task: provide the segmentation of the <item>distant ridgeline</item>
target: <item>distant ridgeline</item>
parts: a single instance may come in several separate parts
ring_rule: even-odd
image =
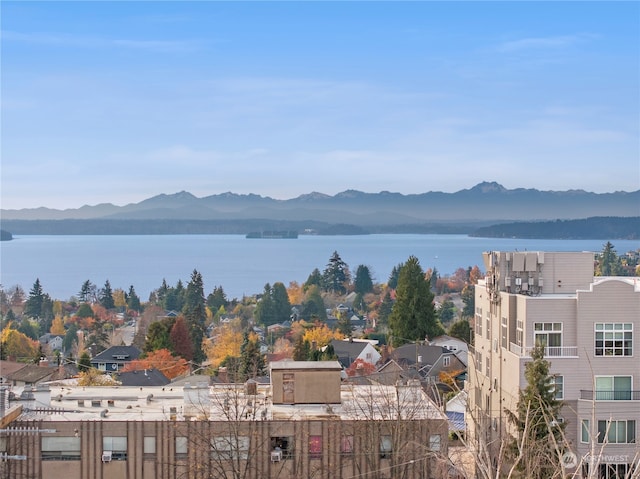
[[[0,230],[0,241],[8,241],[13,239],[12,233],[8,232],[10,231]]]
[[[247,233],[246,238],[251,239],[298,239],[298,231],[288,231],[273,231],[253,232]]]
[[[572,220],[562,220],[539,222],[529,222],[501,224],[479,228],[470,236],[479,237],[506,238],[555,239],[616,239],[633,240],[640,239],[640,217],[593,217],[584,219]]]

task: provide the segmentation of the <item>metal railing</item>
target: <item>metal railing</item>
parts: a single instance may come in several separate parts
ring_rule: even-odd
[[[640,390],[626,391],[594,390],[581,390],[580,399],[602,401],[640,401]]]
[[[544,348],[544,357],[551,357],[555,358],[562,357],[578,357],[578,350],[577,346],[550,346]],[[524,348],[514,343],[510,343],[509,351],[521,357],[530,357],[533,347],[526,347]]]

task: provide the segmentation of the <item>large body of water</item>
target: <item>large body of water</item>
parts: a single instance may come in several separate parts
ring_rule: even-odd
[[[386,282],[393,267],[413,255],[419,259],[423,269],[434,268],[442,275],[453,273],[457,268],[478,265],[483,271],[482,252],[491,250],[590,251],[602,251],[603,240],[540,240],[473,238],[462,235],[408,235],[327,236],[301,236],[297,239],[250,239],[237,235],[87,236],[16,236],[13,241],[0,243],[0,282],[5,290],[15,285],[21,285],[27,294],[38,277],[45,291],[53,298],[66,300],[78,293],[84,281],[89,280],[101,288],[108,279],[113,288],[128,289],[132,284],[142,300],[146,301],[151,291],[158,288],[164,278],[172,286],[180,279],[186,284],[195,268],[202,274],[206,295],[215,287],[221,285],[230,299],[261,292],[266,283],[283,282],[286,286],[292,281],[304,282],[315,267],[324,270],[333,251],[337,251],[354,273],[360,263],[369,266],[375,281]],[[611,241],[619,254],[640,248],[640,241]]]

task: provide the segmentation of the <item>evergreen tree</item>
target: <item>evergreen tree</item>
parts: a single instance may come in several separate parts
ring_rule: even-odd
[[[303,336],[299,336],[294,345],[293,358],[296,361],[305,361],[309,358],[311,351],[311,346],[309,342],[303,339]]]
[[[396,292],[396,300],[389,318],[389,325],[391,330],[393,346],[398,346],[408,341],[423,340],[427,337],[431,338],[444,334],[444,329],[437,319],[433,299],[433,295],[418,260],[415,256],[411,256],[400,270]]]
[[[313,320],[315,319],[323,321],[327,321],[327,314],[323,299],[317,286],[312,286],[308,291],[302,306],[301,317],[307,320]]]
[[[94,301],[96,296],[96,287],[90,280],[86,280],[82,285],[79,293],[78,294],[78,298],[80,302],[90,303]]]
[[[63,350],[68,353],[72,351],[74,344],[77,344],[78,340],[77,331],[78,333],[78,327],[77,323],[73,322],[69,326],[64,337],[63,342]]]
[[[18,325],[16,330],[20,332],[26,336],[34,340],[38,340],[40,331],[39,330],[36,322],[33,321],[24,316]]]
[[[303,285],[303,292],[306,293],[311,286],[316,286],[319,288],[323,288],[323,278],[321,273],[318,268],[315,268],[309,276],[306,281]]]
[[[104,286],[101,290],[99,296],[99,302],[105,309],[110,310],[115,309],[115,302],[113,296],[113,292],[109,280],[106,280]]]
[[[525,365],[526,388],[520,392],[516,412],[507,411],[508,417],[518,432],[518,438],[514,439],[510,449],[514,458],[521,457],[517,464],[517,468],[528,479],[544,479],[557,476],[557,467],[565,450],[560,446],[563,442],[563,433],[566,423],[558,421],[563,402],[555,398],[554,378],[550,374],[550,363],[544,359],[544,346],[536,345],[531,353],[532,361]]]
[[[78,363],[78,371],[83,372],[88,371],[91,367],[91,359],[89,354],[85,349],[80,356]]]
[[[205,322],[207,317],[202,276],[195,268],[185,291],[184,298],[183,314],[189,326],[190,335],[193,345],[193,358],[195,362],[200,363],[205,360],[205,355],[202,346],[205,330]]]
[[[469,321],[465,317],[451,324],[448,332],[449,336],[460,339],[468,343],[472,340],[471,330]]]
[[[354,282],[354,291],[360,295],[364,295],[373,291],[373,283],[370,271],[367,265],[358,265],[356,272],[356,276]]]
[[[170,337],[170,332],[173,326],[174,321],[173,318],[168,318],[161,321],[157,321],[150,324],[147,333],[143,349],[144,352],[150,352],[162,349],[167,349],[172,351],[172,345]]]
[[[462,317],[471,318],[475,315],[475,293],[473,285],[466,285],[463,289],[461,293],[461,298],[464,305],[462,313]]]
[[[339,316],[337,324],[337,330],[342,334],[347,337],[351,337],[354,329],[349,316],[347,313],[344,313]]]
[[[453,302],[449,299],[445,299],[441,304],[438,310],[438,317],[441,323],[444,324],[451,322],[454,318],[455,314],[455,306]]]
[[[403,266],[402,262],[401,264],[394,266],[391,272],[388,280],[387,283],[388,288],[393,289],[391,290],[396,289],[398,283],[398,279],[401,267]]]
[[[263,356],[260,351],[260,346],[257,337],[250,337],[249,332],[244,332],[243,341],[241,345],[240,368],[240,375],[243,381],[244,380],[264,375],[265,371],[265,361]]]
[[[274,319],[276,323],[280,323],[289,320],[291,316],[291,306],[285,285],[281,282],[275,282],[271,290]]]
[[[348,284],[350,279],[350,276],[347,264],[342,260],[337,251],[334,251],[323,273],[323,281],[324,289],[329,292],[342,295],[346,293]]]
[[[387,288],[380,305],[378,309],[378,323],[382,325],[388,324],[388,319],[391,313],[393,306],[393,301],[391,297],[390,289]]]
[[[207,297],[206,303],[208,308],[214,313],[220,310],[221,306],[226,309],[229,304],[225,293],[222,286],[216,286],[213,290]]]
[[[156,291],[156,298],[157,304],[166,310],[166,306],[165,302],[170,289],[167,283],[165,278],[163,278],[161,286]]]
[[[37,320],[41,317],[42,313],[45,296],[39,279],[36,279],[31,290],[30,290],[28,299],[25,303],[24,310],[24,315],[28,317],[33,318]]]
[[[367,305],[365,301],[364,296],[362,293],[357,293],[353,301],[353,309],[358,312],[363,314],[367,312]]]
[[[140,299],[136,293],[133,285],[131,285],[128,292],[126,296],[126,300],[127,308],[134,311],[141,312],[142,310]]]
[[[265,326],[269,326],[278,322],[275,317],[275,313],[271,287],[269,283],[266,283],[262,295],[256,306],[254,314],[256,319],[256,322]]]
[[[607,242],[603,247],[602,251],[598,257],[598,266],[596,271],[596,275],[601,276],[615,276],[620,274],[621,268],[620,261],[613,245],[611,242]]]

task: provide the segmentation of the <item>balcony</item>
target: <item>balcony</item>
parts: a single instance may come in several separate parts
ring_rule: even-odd
[[[577,346],[552,346],[544,348],[544,358],[560,358],[564,357],[569,358],[574,358],[578,357],[578,353]],[[514,343],[510,343],[510,351],[520,357],[529,357],[534,347],[526,347],[524,348]]]
[[[640,401],[640,390],[632,391],[627,391],[595,390],[597,391],[589,390],[581,390],[580,399],[589,400],[604,401]]]

